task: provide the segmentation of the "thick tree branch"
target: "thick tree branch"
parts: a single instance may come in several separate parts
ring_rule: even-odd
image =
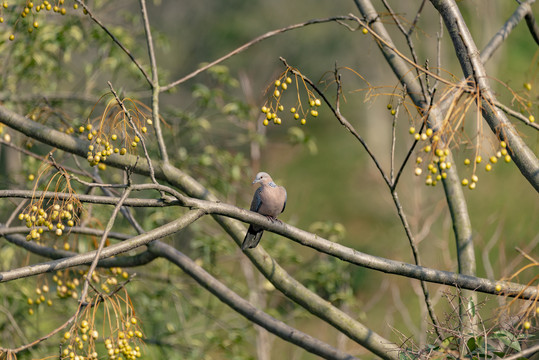
[[[532,14],[531,5],[537,0],[527,0],[519,5],[515,11],[495,35],[491,39],[483,49],[481,52],[481,60],[484,64],[489,60],[494,53],[505,40],[509,35],[512,30],[517,26],[524,17],[527,19],[528,14]]]
[[[351,360],[356,358],[337,349],[313,337],[287,325],[283,322],[276,319],[256,308],[250,303],[234,292],[207,272],[188,257],[173,247],[159,241],[149,244],[149,248],[151,252],[158,256],[166,259],[175,264],[224,303],[252,322],[261,326],[284,340],[299,346],[312,353],[323,357],[326,359],[334,359]]]
[[[465,78],[473,80],[480,95],[478,102],[484,118],[491,129],[499,138],[508,144],[508,149],[512,158],[522,174],[538,192],[539,190],[539,160],[518,134],[516,130],[504,113],[495,106],[497,100],[488,82],[488,78],[475,43],[463,18],[454,0],[431,0],[431,2],[441,15],[450,35]]]

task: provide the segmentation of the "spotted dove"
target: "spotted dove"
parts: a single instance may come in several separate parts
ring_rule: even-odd
[[[251,205],[250,210],[265,216],[274,221],[278,215],[284,211],[286,205],[287,195],[285,188],[274,183],[270,175],[265,172],[259,172],[252,184],[259,183],[259,187],[255,192]],[[248,230],[241,247],[243,250],[256,247],[260,241],[261,237],[263,233],[263,229],[255,225],[251,224]]]

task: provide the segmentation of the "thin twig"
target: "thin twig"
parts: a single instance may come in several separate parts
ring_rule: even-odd
[[[302,74],[296,69],[290,66],[284,58],[280,56],[280,59],[291,72],[299,76],[315,90],[321,97],[341,124],[359,141],[373,161],[381,174],[387,185],[391,187],[390,179],[386,175],[376,157],[362,137],[340,112],[339,105],[340,104],[339,99],[341,91],[341,86],[340,77],[337,71],[335,71],[335,78],[337,85],[337,96],[336,105],[335,109],[323,92],[308,78]]]
[[[524,124],[534,128],[534,129],[539,130],[539,124],[529,121],[529,118],[528,118],[522,114],[512,109],[497,101],[493,102],[493,104],[501,110],[524,123]]]
[[[105,31],[109,36],[128,56],[141,72],[149,84],[152,85],[152,82],[148,74],[136,59],[126,47],[120,42],[118,38],[116,38],[109,29],[94,16],[86,4],[80,0],[75,0],[87,13],[89,17]]]
[[[165,143],[163,138],[159,113],[159,94],[160,90],[159,83],[158,71],[154,48],[146,5],[146,0],[140,0],[141,9],[144,25],[146,36],[146,41],[148,45],[148,49],[152,74],[152,119],[159,148],[162,161],[168,164],[169,160]]]
[[[150,156],[149,156],[143,135],[140,132],[138,128],[134,122],[130,112],[128,111],[123,102],[118,96],[113,87],[110,81],[107,81],[108,84],[117,102],[122,109],[135,133],[139,138],[142,145],[143,149],[148,165],[151,179],[154,184],[158,184],[158,183],[155,177],[155,173]]]
[[[233,56],[246,50],[252,46],[264,40],[285,32],[304,27],[309,25],[329,22],[352,21],[356,20],[349,16],[338,16],[334,17],[318,19],[314,19],[267,32],[264,34],[259,36],[221,57],[203,66],[189,74],[167,85],[160,87],[160,92],[166,91],[194,77],[221,62]]]

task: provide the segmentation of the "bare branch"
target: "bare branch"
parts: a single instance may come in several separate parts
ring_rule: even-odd
[[[160,88],[160,91],[166,91],[192,78],[225,60],[246,50],[252,46],[264,40],[285,32],[304,27],[309,25],[330,22],[337,22],[350,20],[351,22],[356,20],[350,16],[337,16],[333,17],[320,19],[315,19],[281,28],[276,30],[273,30],[255,38],[220,58],[213,61],[191,73],[167,85]]]
[[[283,322],[276,319],[256,308],[250,303],[234,292],[207,272],[188,257],[174,248],[159,241],[149,244],[150,251],[160,257],[165,258],[179,267],[201,285],[230,307],[249,320],[263,327],[284,340],[299,346],[312,353],[323,357],[327,359],[357,359],[323,342],[287,325]]]

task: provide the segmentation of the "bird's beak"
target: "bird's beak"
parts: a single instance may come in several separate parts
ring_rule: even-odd
[[[254,184],[259,182],[261,181],[256,179],[251,183]]]

